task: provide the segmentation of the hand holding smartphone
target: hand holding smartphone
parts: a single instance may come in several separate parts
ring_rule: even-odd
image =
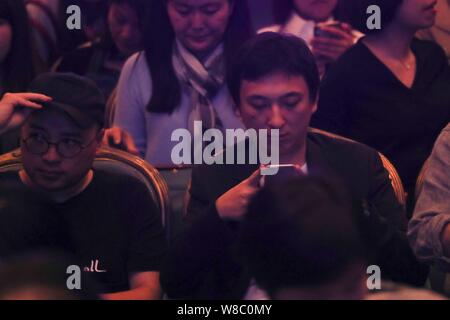
[[[315,26],[314,35],[316,37],[328,38],[335,39],[339,39],[340,37],[338,34],[330,32],[328,28],[334,28],[338,29],[343,30],[342,25],[341,27],[341,22],[335,21],[332,22],[320,23]]]
[[[284,164],[282,165],[271,165],[267,167],[270,169],[278,168],[278,172],[274,175],[262,175],[260,181],[261,187],[268,185],[278,184],[283,183],[293,178],[303,176],[304,174],[302,171],[300,166],[292,164]]]

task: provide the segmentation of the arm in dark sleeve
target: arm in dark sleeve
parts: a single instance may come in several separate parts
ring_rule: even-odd
[[[156,204],[143,184],[137,183],[132,186],[132,195],[129,199],[128,204],[128,212],[132,218],[131,224],[129,254],[127,264],[130,273],[143,272],[159,272],[163,260],[166,252],[166,240],[161,221],[161,217]]]
[[[208,198],[208,192],[204,177],[200,168],[195,168],[193,173],[188,210],[188,226],[181,236],[170,249],[161,274],[161,285],[170,298],[179,299],[213,299],[219,291],[227,290],[225,287],[220,287],[220,280],[216,279],[217,268],[221,268],[228,264],[231,244],[235,238],[235,230],[226,222],[219,217],[215,204],[216,199]]]
[[[404,209],[397,200],[387,171],[383,167],[381,160],[377,152],[373,151],[370,161],[369,178],[371,182],[367,205],[368,213],[363,220],[363,227],[367,231],[366,236],[369,247],[373,250],[374,256],[374,261],[380,266],[383,276],[397,282],[401,282],[419,286],[423,285],[426,279],[428,268],[418,262],[408,242],[406,235],[407,220],[405,214]]]

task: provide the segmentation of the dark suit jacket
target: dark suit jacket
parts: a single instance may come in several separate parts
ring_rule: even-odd
[[[188,208],[188,217],[189,226],[179,240],[173,245],[161,274],[161,282],[164,289],[172,299],[239,299],[243,297],[249,285],[251,277],[240,263],[235,247],[239,234],[239,223],[222,220],[217,213],[215,202],[221,195],[247,178],[258,169],[259,165],[202,165],[193,170],[190,202]],[[369,207],[360,218],[362,231],[374,264],[379,265],[385,278],[417,285],[422,285],[426,277],[426,269],[417,262],[409,246],[406,236],[407,221],[403,208],[397,201],[387,173],[383,166],[377,152],[361,144],[332,138],[316,133],[309,133],[307,139],[307,162],[310,175],[332,176],[339,179],[343,187],[347,188],[355,199],[364,201]]]

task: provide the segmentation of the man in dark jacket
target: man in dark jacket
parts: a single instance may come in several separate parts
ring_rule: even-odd
[[[279,150],[270,150],[274,152],[279,151],[279,164],[295,166],[299,174],[314,175],[339,179],[341,186],[349,191],[355,201],[361,203],[360,224],[374,263],[380,266],[384,278],[418,285],[424,282],[426,271],[416,260],[408,244],[405,233],[407,222],[402,205],[397,201],[387,173],[377,152],[361,144],[331,137],[310,131],[308,127],[312,115],[316,109],[319,81],[318,70],[313,56],[304,42],[298,38],[265,32],[246,43],[237,56],[229,73],[228,84],[241,116],[248,129],[279,129]],[[245,217],[247,205],[252,197],[261,187],[261,165],[220,165],[200,166],[194,169],[187,217],[190,223],[182,238],[173,246],[161,276],[162,286],[170,297],[197,299],[240,299],[246,296],[251,284],[252,277],[243,266],[235,250],[235,245],[239,235],[240,221]],[[224,153],[231,152],[228,147]]]

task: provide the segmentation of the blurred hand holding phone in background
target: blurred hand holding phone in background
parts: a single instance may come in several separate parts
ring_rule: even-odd
[[[281,165],[271,165],[267,168],[277,168],[278,172],[274,175],[262,175],[260,181],[260,186],[262,187],[271,185],[276,184],[280,184],[292,179],[298,177],[306,175],[303,171],[301,165],[287,164]]]
[[[350,48],[354,45],[358,37],[355,34],[351,26],[346,23],[336,21],[321,23],[316,25],[314,32],[314,38],[311,43],[313,52],[317,60],[321,75],[323,75],[327,65],[334,62]]]

